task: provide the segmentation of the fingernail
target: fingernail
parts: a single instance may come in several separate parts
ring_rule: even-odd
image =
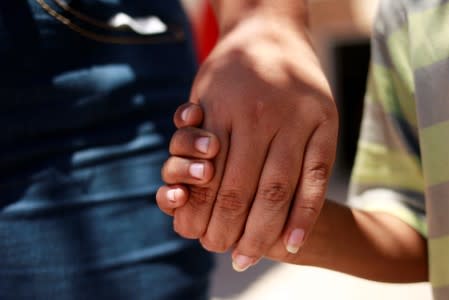
[[[189,170],[191,176],[198,179],[202,179],[204,176],[204,164],[200,163],[192,163],[194,164],[190,165]]]
[[[181,119],[186,122],[188,119],[191,109],[192,108],[188,107],[184,109],[181,114]]]
[[[178,188],[179,189],[172,189],[167,191],[167,198],[170,202],[175,203],[176,203],[176,199],[180,196],[180,193],[182,193],[182,190]]]
[[[286,248],[289,253],[293,254],[297,254],[303,242],[304,237],[305,233],[304,230],[300,229],[296,229],[292,231],[288,239],[287,246]]]
[[[242,272],[246,271],[249,267],[251,267],[254,262],[254,259],[250,257],[242,255],[238,255],[233,258],[233,260],[232,265],[234,270],[238,272]]]
[[[195,147],[199,152],[206,153],[208,152],[208,150],[210,142],[210,138],[208,137],[200,137],[202,138],[198,138],[195,142]]]
[[[175,195],[176,191],[174,190],[168,190],[166,195],[168,200],[173,203],[177,202],[176,201],[175,197],[176,197]]]

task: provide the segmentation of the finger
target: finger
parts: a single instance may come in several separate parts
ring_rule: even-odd
[[[208,183],[212,178],[214,174],[214,167],[212,162],[206,160],[190,159],[173,156],[172,155],[165,163],[162,169],[162,178],[165,183],[170,184],[188,184],[203,185]]]
[[[170,147],[170,151],[171,155],[178,156],[193,158],[197,158],[210,159],[214,158],[219,152],[219,141],[217,137],[213,134],[205,130],[200,129],[191,127],[186,128],[178,129],[173,136],[171,140]]]
[[[336,147],[336,139],[338,126],[329,122],[324,124],[317,129],[313,134],[307,145],[304,157],[304,161],[301,173],[301,177],[286,227],[284,231],[284,243],[286,248],[289,253],[296,254],[304,243],[318,218],[324,202],[328,182],[333,164],[335,159]]]
[[[212,124],[206,124],[205,126],[210,132],[214,132],[220,143],[221,149],[213,163],[215,172],[211,181],[206,184],[190,186],[190,194],[189,201],[182,207],[176,210],[174,217],[174,230],[180,235],[185,238],[194,239],[198,239],[203,236],[206,231],[210,218],[215,201],[217,191],[220,184],[227,156],[229,135],[228,137],[228,131],[220,126],[215,126]]]
[[[185,205],[188,200],[189,193],[188,189],[184,186],[181,185],[167,186],[166,185],[159,188],[156,195],[156,201],[159,208],[165,213],[171,216],[174,214],[174,210],[181,207]]]
[[[182,105],[177,109],[174,115],[174,120],[173,118],[174,123],[177,128],[194,127],[199,127],[203,122],[203,116],[204,118],[203,110],[198,104],[190,103],[190,102]]]
[[[233,267],[238,271],[243,271],[254,264],[258,259],[265,255],[274,243],[280,238],[287,219],[290,206],[300,175],[303,153],[307,141],[307,137],[302,138],[291,134],[299,131],[297,130],[287,131],[283,130],[272,141],[259,182],[255,199],[250,211],[243,234],[238,243],[234,253]]]
[[[215,99],[216,97],[208,92],[208,88],[206,88],[211,82],[205,79],[208,77],[207,73],[211,74],[208,67],[208,62],[205,62],[199,70],[194,82],[192,88],[189,100],[190,105],[195,105],[201,109],[201,114],[203,122],[201,127],[215,134],[219,141],[220,147],[220,151],[213,162],[215,171],[212,181],[207,184],[200,186],[190,186],[190,195],[189,200],[186,205],[175,211],[174,222],[174,228],[177,233],[183,237],[188,238],[197,239],[203,236],[206,231],[209,222],[217,191],[221,181],[227,156],[229,144],[229,132],[231,132],[231,120],[229,110],[220,109],[219,103],[216,99],[212,101],[207,101],[207,98]],[[175,114],[175,122],[183,116]]]
[[[236,134],[232,134],[230,148],[222,181],[218,191],[211,218],[206,233],[200,240],[203,247],[210,251],[217,252],[225,252],[238,241],[244,228],[246,221],[257,187],[257,185],[265,159],[268,147],[268,143],[272,138],[269,136],[257,135],[245,128],[235,128]]]

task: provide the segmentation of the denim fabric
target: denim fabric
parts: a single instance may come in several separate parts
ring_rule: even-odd
[[[201,250],[197,243],[179,238],[172,230],[171,219],[163,215],[155,205],[154,194],[160,183],[160,169],[167,156],[167,145],[173,130],[171,119],[176,106],[187,100],[190,86],[196,67],[184,14],[177,0],[66,0],[71,8],[97,22],[105,22],[120,11],[134,17],[156,15],[169,26],[169,33],[161,40],[125,43],[100,42],[82,35],[49,13],[48,8],[90,33],[106,37],[143,38],[134,32],[103,28],[68,11],[52,0],[45,0],[47,11],[36,1],[1,0],[0,9],[0,299],[206,299],[208,278],[212,263],[211,257]],[[181,28],[185,35],[171,39],[170,28]]]

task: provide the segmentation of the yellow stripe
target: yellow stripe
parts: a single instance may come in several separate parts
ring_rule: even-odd
[[[394,71],[397,72],[399,78],[403,79],[406,89],[413,91],[414,87],[413,70],[411,64],[410,57],[409,36],[408,27],[404,26],[392,33],[387,39],[387,47],[393,66]]]
[[[424,183],[419,162],[417,158],[405,152],[389,149],[382,145],[361,141],[358,146],[358,153],[356,159],[355,166],[352,175],[352,179],[354,183],[402,189],[423,193],[424,187]]]
[[[442,60],[449,58],[449,4],[448,2],[437,7],[418,13],[411,14],[409,17],[409,25],[412,41],[417,41],[416,44],[411,43],[411,55],[414,69],[416,69],[431,65]]]
[[[429,247],[430,269],[430,278],[432,285],[437,288],[449,285],[449,235],[441,238],[429,240]]]
[[[449,121],[447,121],[421,130],[420,132],[421,148],[423,160],[423,165],[425,177],[428,185],[434,185],[449,181]]]

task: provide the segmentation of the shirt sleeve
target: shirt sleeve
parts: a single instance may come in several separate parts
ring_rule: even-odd
[[[413,84],[411,67],[407,63],[407,41],[401,27],[396,24],[394,30],[383,21],[382,8],[377,18],[372,40],[372,56],[365,100],[364,111],[355,164],[352,172],[348,203],[352,206],[363,210],[385,212],[397,217],[411,226],[425,236],[427,232],[425,214],[424,180],[421,166],[419,144],[413,88]],[[391,23],[391,11],[388,17]]]

